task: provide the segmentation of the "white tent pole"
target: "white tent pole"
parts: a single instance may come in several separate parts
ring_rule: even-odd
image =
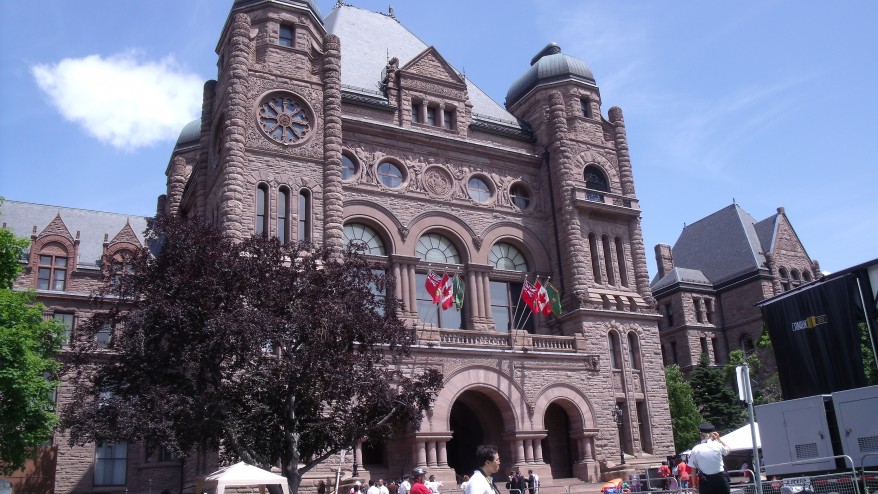
[[[342,449],[339,455],[339,465],[337,471],[335,486],[335,490],[336,494],[341,494],[339,491],[340,485],[340,481],[341,471],[343,466],[346,453],[346,449]]]

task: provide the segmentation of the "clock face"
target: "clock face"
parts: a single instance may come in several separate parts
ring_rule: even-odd
[[[263,132],[271,139],[281,144],[288,145],[300,143],[308,137],[312,130],[312,119],[310,110],[300,99],[291,95],[272,94],[264,98],[258,108],[258,122]]]

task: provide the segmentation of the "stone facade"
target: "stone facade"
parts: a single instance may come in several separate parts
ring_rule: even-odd
[[[667,364],[678,364],[686,375],[706,353],[709,364],[722,365],[728,361],[728,353],[734,350],[756,351],[755,345],[762,333],[763,323],[760,309],[754,304],[822,276],[817,262],[811,260],[786,215],[784,208],[777,208],[777,214],[757,222],[737,205],[733,204],[687,227],[674,247],[662,244],[655,246],[655,254],[659,272],[652,285],[662,319],[660,323],[663,361]],[[773,355],[761,354],[766,372],[774,368]],[[730,245],[740,248],[726,249]]]
[[[355,458],[362,476],[394,478],[418,465],[449,485],[473,469],[475,445],[487,441],[499,445],[505,469],[535,470],[545,486],[562,477],[596,481],[617,468],[620,444],[630,464],[654,464],[673,451],[655,302],[649,282],[633,173],[622,111],[614,106],[602,117],[600,91],[585,64],[550,45],[533,59],[531,69],[512,85],[505,109],[488,98],[432,48],[424,45],[390,15],[368,12],[341,3],[323,20],[309,2],[289,0],[235,1],[218,43],[218,78],[205,84],[201,119],[185,128],[169,160],[167,193],[159,199],[159,208],[172,214],[196,216],[216,224],[238,239],[259,232],[292,241],[302,239],[340,248],[352,241],[368,242],[369,254],[396,279],[395,293],[405,304],[399,316],[419,329],[410,367],[441,369],[446,382],[418,429],[385,444],[358,445]],[[129,492],[165,489],[192,488],[197,477],[216,468],[216,455],[202,451],[181,464],[146,464],[138,447],[131,444],[127,459]],[[59,448],[57,492],[90,492],[95,448]],[[463,311],[442,311],[424,300],[424,278],[428,270],[459,275],[467,287]],[[520,318],[525,311],[517,306],[523,283],[539,277],[560,289],[564,315]],[[367,58],[365,52],[346,59],[346,43],[365,43],[362,33],[371,30],[396,43],[365,82],[350,80]],[[314,489],[319,480],[335,483],[336,458],[307,475],[302,489]],[[537,69],[543,63],[568,67],[547,80]],[[341,466],[344,482],[352,479],[350,456]],[[618,427],[612,411],[618,405],[622,419]]]

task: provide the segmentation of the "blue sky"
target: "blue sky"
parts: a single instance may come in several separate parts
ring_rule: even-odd
[[[826,271],[835,271],[878,257],[875,186],[878,181],[878,83],[878,1],[823,2],[798,0],[722,2],[634,0],[630,1],[512,0],[458,1],[395,0],[394,13],[401,22],[501,104],[511,83],[528,68],[531,57],[549,42],[557,42],[565,53],[581,58],[591,67],[601,91],[604,116],[612,105],[624,110],[651,276],[655,276],[654,244],[675,242],[683,227],[735,201],[759,221],[783,206],[810,255]],[[216,74],[214,49],[232,0],[42,0],[38,5],[22,0],[0,0],[0,196],[22,201],[150,216],[165,185],[164,173],[174,143],[183,124],[200,116],[201,85]],[[387,12],[388,1],[347,0],[360,8]],[[336,1],[318,0],[322,13],[327,15]]]

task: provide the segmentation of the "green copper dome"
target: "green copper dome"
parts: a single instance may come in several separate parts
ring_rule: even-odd
[[[201,118],[190,122],[182,129],[175,146],[175,150],[192,145],[198,144],[200,138],[201,124]]]
[[[594,86],[595,82],[591,69],[580,59],[561,53],[561,48],[555,43],[550,43],[537,54],[531,61],[531,67],[513,83],[507,93],[506,100],[506,108],[511,107],[522,97],[535,87],[541,84],[566,80],[575,80]]]

